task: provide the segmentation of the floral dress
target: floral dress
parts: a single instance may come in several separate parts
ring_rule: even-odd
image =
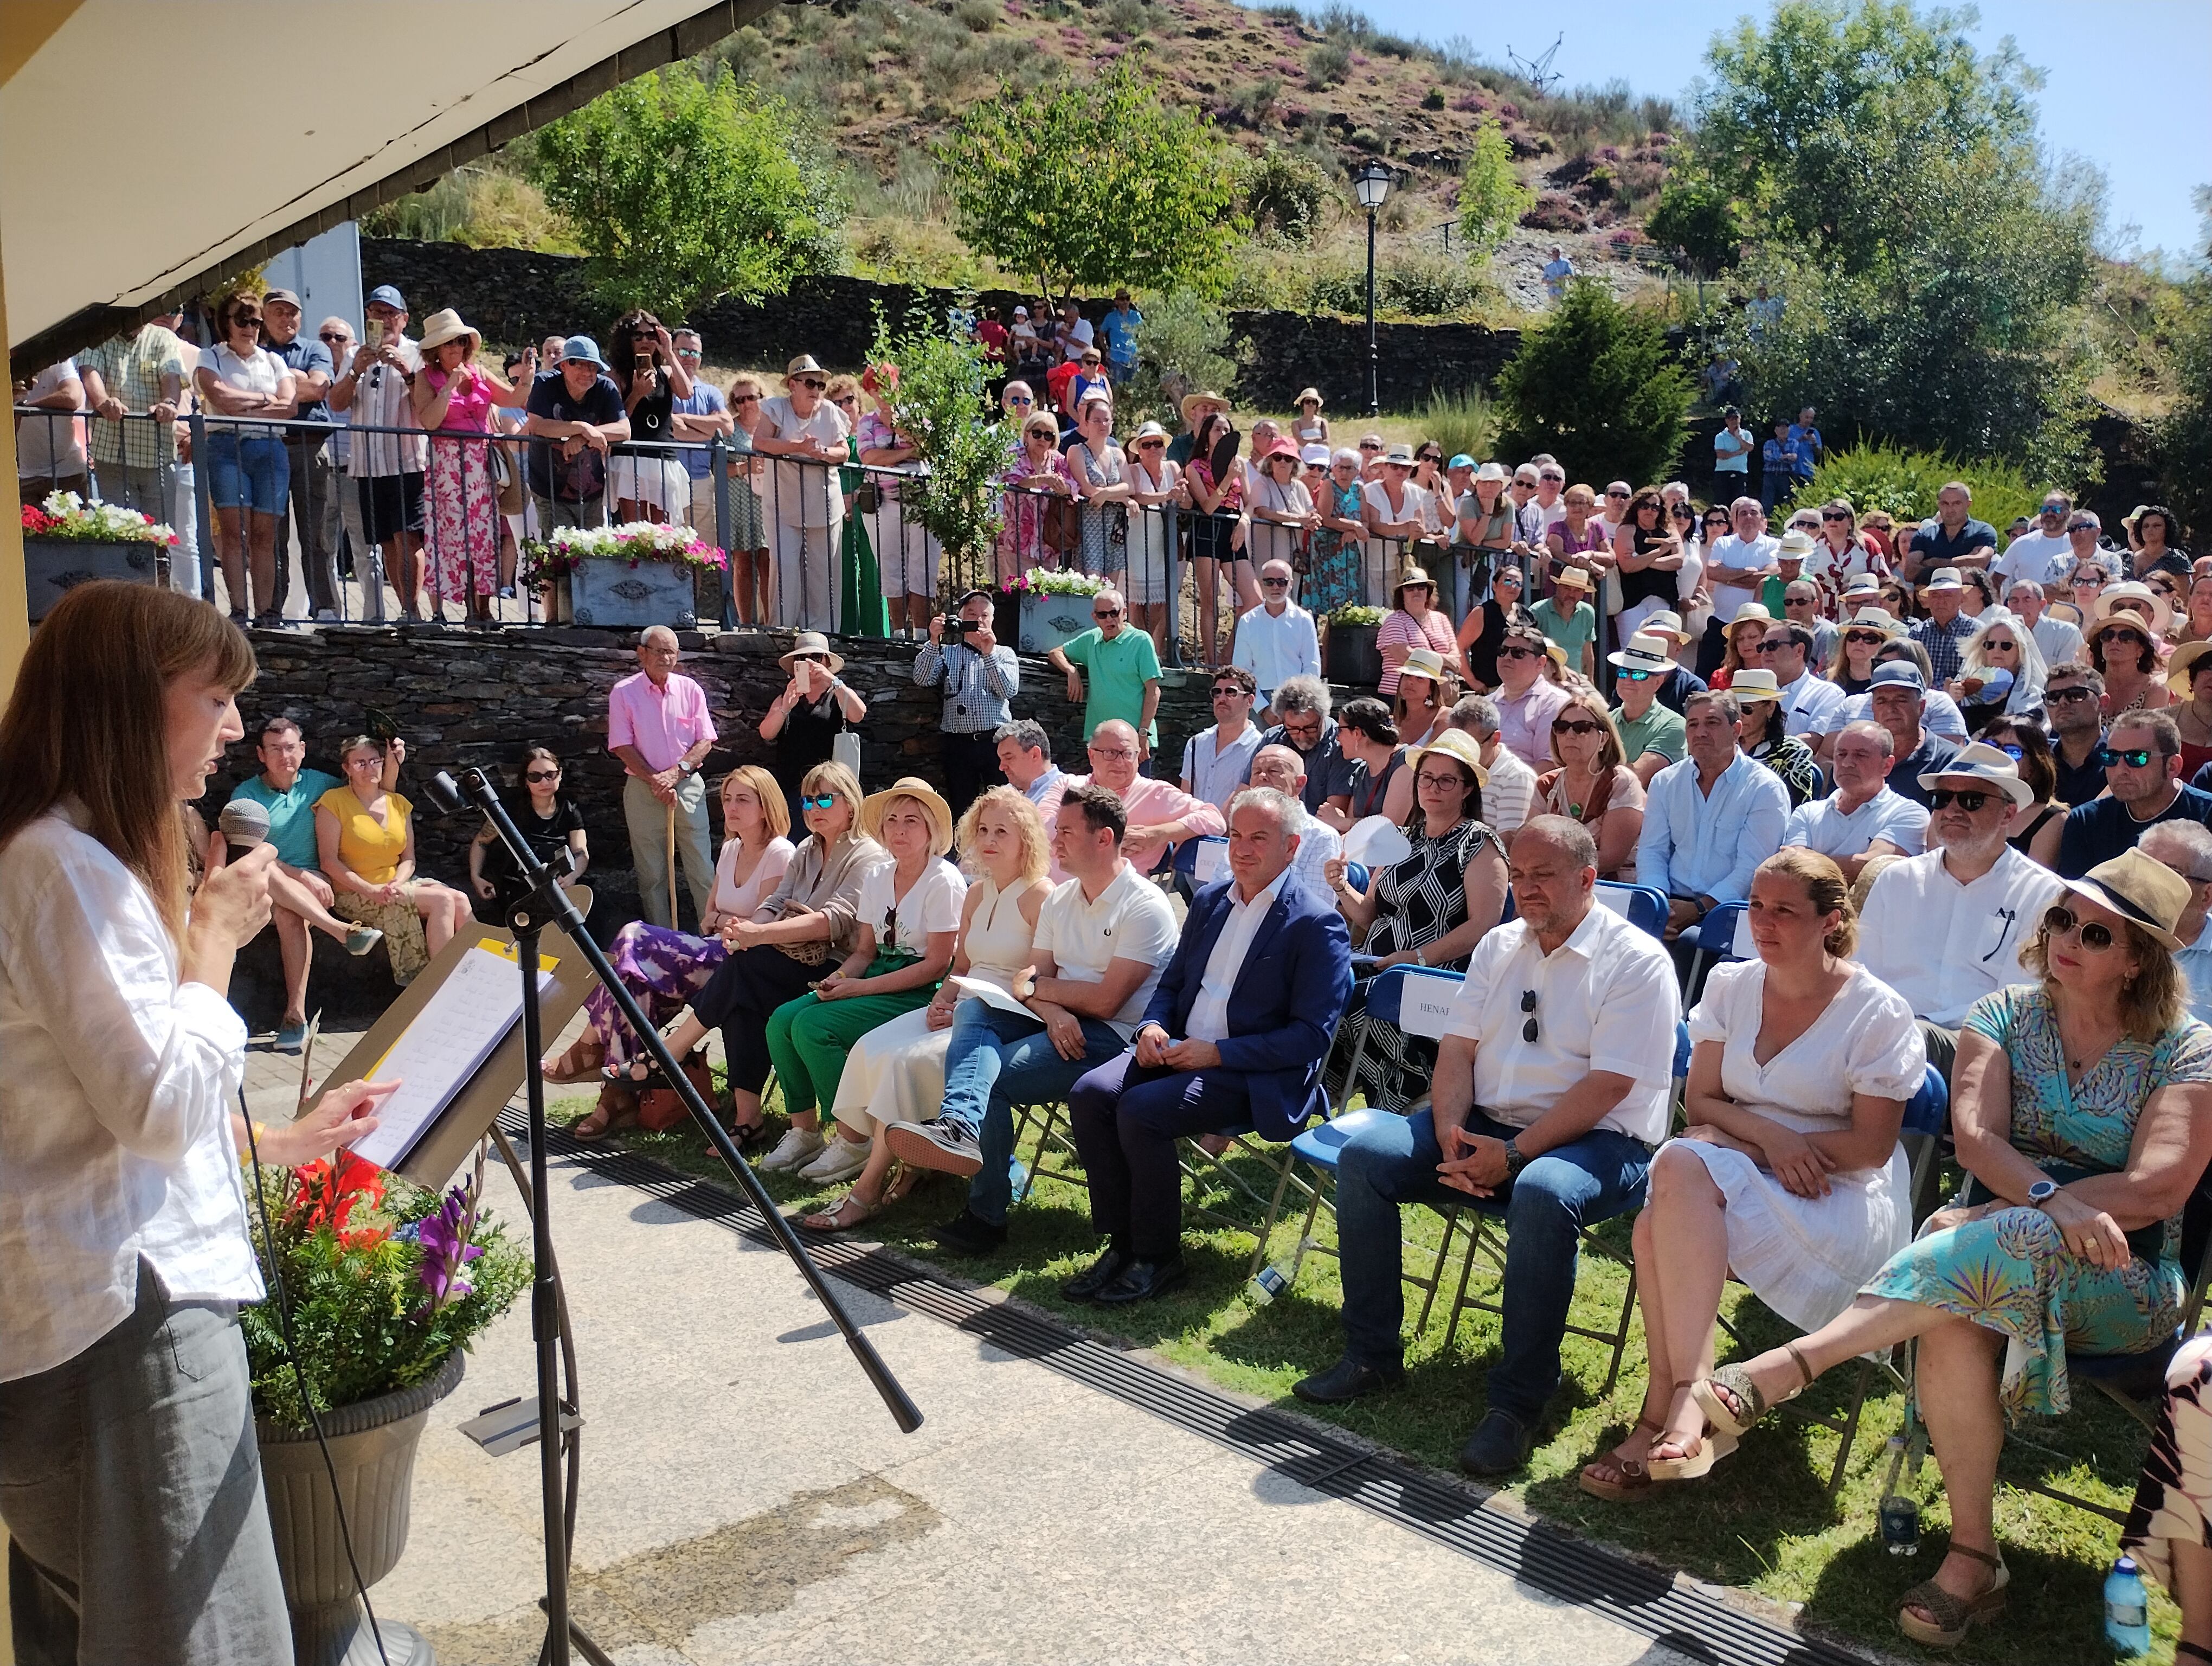
[[[2130,1235],[2135,1256],[2124,1268],[2104,1272],[2067,1251],[2056,1225],[2041,1210],[2014,1206],[1924,1237],[1893,1258],[1864,1288],[1864,1294],[1911,1302],[1962,1316],[2008,1337],[2000,1397],[2008,1417],[2063,1414],[2071,1407],[2065,1353],[2128,1354],[2154,1349],[2175,1333],[2186,1298],[2179,1256],[2181,1216]],[[2010,1143],[2060,1182],[2124,1169],[2137,1119],[2151,1095],[2173,1084],[2212,1081],[2212,1027],[2187,1018],[2150,1043],[2125,1036],[2069,1088],[2055,1012],[2047,992],[2038,985],[2016,985],[1984,996],[1970,1009],[1963,1027],[1997,1043],[2011,1062]]]
[[[435,600],[455,599],[465,605],[470,594],[490,597],[498,588],[497,561],[501,543],[497,490],[489,470],[490,445],[457,439],[430,440],[426,486],[430,581]],[[471,365],[455,373],[465,384],[454,391],[441,430],[489,433],[493,391],[488,380]],[[422,370],[434,391],[442,391],[447,377],[440,369]]]
[[[1464,821],[1437,837],[1408,835],[1413,851],[1376,879],[1376,916],[1360,952],[1376,957],[1413,951],[1436,942],[1465,923],[1468,918],[1464,875],[1486,848],[1498,846],[1496,834],[1481,822]],[[1364,1037],[1365,1046],[1358,1082],[1345,1083],[1346,1094],[1364,1086],[1368,1104],[1401,1112],[1427,1091],[1437,1055],[1434,1042],[1407,1035],[1394,1025],[1370,1023],[1364,1013],[1368,978],[1357,982],[1343,1025],[1345,1056],[1348,1061]],[[1464,958],[1438,964],[1463,971],[1468,961]]]
[[[1301,604],[1317,617],[1325,617],[1338,607],[1362,602],[1359,540],[1325,526],[1312,533],[1309,575],[1303,588]],[[1328,489],[1334,495],[1334,515],[1356,521],[1361,517],[1362,498],[1358,483],[1342,487],[1331,479]]]
[[[1001,587],[1009,584],[1030,567],[1059,568],[1060,554],[1044,541],[1045,507],[1070,501],[1035,490],[1009,491],[1005,495],[1003,522],[996,547],[997,575]],[[1002,486],[1015,487],[1036,476],[1052,475],[1069,478],[1066,459],[1056,452],[1048,454],[1044,465],[1031,471],[1024,450],[1018,450],[1010,465],[999,477]]]
[[[1820,793],[1822,777],[1814,755],[1800,738],[1787,735],[1779,739],[1759,742],[1749,750],[1750,756],[1765,765],[1783,782],[1791,807],[1794,811]]]
[[[1085,499],[1079,511],[1079,561],[1082,572],[1097,578],[1121,575],[1127,568],[1127,502],[1113,502],[1094,508]],[[1079,441],[1064,456],[1071,475],[1079,469],[1084,483],[1094,489],[1120,484],[1128,478],[1125,456],[1120,447],[1109,440],[1103,453],[1093,453],[1087,442]]]

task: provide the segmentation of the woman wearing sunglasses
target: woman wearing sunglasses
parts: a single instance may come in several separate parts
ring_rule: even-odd
[[[564,849],[574,856],[574,870],[564,885],[580,878],[588,863],[587,838],[581,813],[573,800],[561,793],[562,765],[553,751],[538,745],[526,748],[515,772],[527,789],[527,802],[512,814],[517,828],[540,861],[553,862]],[[530,887],[495,828],[488,820],[471,844],[468,857],[471,887],[477,897],[489,905],[481,916],[506,925],[513,910],[529,893]]]
[[[1538,812],[1567,816],[1582,823],[1597,842],[1600,879],[1631,883],[1635,879],[1637,847],[1644,821],[1646,799],[1643,782],[1624,760],[1625,747],[1610,713],[1595,693],[1577,691],[1551,722],[1552,750],[1559,766],[1538,776]]]
[[[2043,708],[2046,666],[2033,635],[2016,617],[2001,609],[1990,611],[1963,651],[1960,677],[1946,687],[1960,708],[1970,734],[1979,734],[1990,721],[2001,714],[2013,716],[2039,715]]]
[[[2179,1260],[2183,1209],[2212,1158],[2212,1029],[2186,1015],[2174,927],[2190,905],[2189,883],[2141,851],[2130,850],[2066,884],[2020,956],[2035,982],[2002,988],[1974,1003],[1959,1035],[1950,1116],[1958,1159],[1971,1182],[1913,1243],[1894,1255],[1840,1315],[1801,1341],[1714,1372],[1691,1390],[1714,1429],[1735,1438],[1824,1372],[1863,1354],[1917,1341],[1916,1401],[1942,1472],[1952,1526],[1948,1555],[1897,1607],[1899,1629],[1926,1646],[1951,1647],[2003,1607],[2008,1578],[1994,1523],[1995,1469],[2008,1420],[2061,1414],[2071,1405],[2069,1354],[2131,1355],[2155,1349],[2177,1332],[2188,1292]]]
[[[2099,602],[2100,617],[2086,635],[2090,664],[2105,678],[2104,712],[2108,721],[2127,711],[2162,708],[2172,702],[2160,660],[2160,628],[2166,611],[2160,603],[2159,623],[2154,623],[2124,599],[2116,604],[2112,593],[2124,588],[2141,590],[2154,602],[2145,587],[2112,587]]]
[[[2056,760],[2039,715],[2033,720],[1998,716],[1983,732],[1980,739],[2013,760],[2030,794],[2027,803],[2015,806],[2007,829],[2007,843],[2045,867],[2056,869],[2064,821],[2070,806],[2055,799],[2057,781]]]
[[[1864,693],[1869,687],[1879,650],[1901,633],[1903,627],[1886,609],[1871,606],[1858,609],[1839,631],[1837,654],[1826,672],[1826,677],[1852,696]]]
[[[289,461],[281,431],[256,423],[210,423],[205,446],[215,538],[234,622],[245,623],[249,611],[249,568],[257,623],[281,624],[283,599],[276,593],[276,537],[289,500]],[[287,419],[295,413],[295,376],[281,358],[260,346],[261,309],[258,297],[241,290],[224,297],[216,308],[220,339],[203,354],[193,376],[194,386],[211,416],[228,418],[252,415]]]

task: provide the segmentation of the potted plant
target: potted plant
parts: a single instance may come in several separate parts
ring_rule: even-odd
[[[49,494],[40,505],[22,507],[21,520],[29,621],[40,622],[67,590],[80,583],[105,579],[152,583],[160,580],[162,553],[177,541],[173,531],[131,509],[99,502],[87,503],[75,493]]]
[[[1370,687],[1378,684],[1382,671],[1376,637],[1385,611],[1371,606],[1349,604],[1338,607],[1327,617],[1325,672],[1331,683]]]
[[[484,1158],[481,1145],[471,1178],[441,1195],[414,1186],[349,1153],[258,1177],[270,1207],[268,1233],[253,1219],[255,1250],[272,1298],[242,1310],[267,1503],[290,1612],[298,1666],[337,1666],[356,1651],[374,1657],[353,1573],[372,1585],[395,1566],[407,1542],[413,1461],[431,1407],[460,1382],[465,1350],[531,1282],[530,1260],[482,1207]],[[400,1622],[379,1621],[390,1658],[428,1658],[428,1645]],[[327,1468],[301,1397],[303,1381],[319,1417],[331,1461]],[[281,1284],[298,1359],[289,1355],[275,1300]],[[341,1499],[353,1557],[349,1562],[337,1517]]]
[[[1019,598],[1019,651],[1030,654],[1042,654],[1093,627],[1089,599],[1108,587],[1108,581],[1068,569],[1030,568],[1010,587]]]
[[[631,629],[652,625],[690,628],[698,623],[694,575],[703,568],[719,574],[726,565],[726,554],[685,526],[666,523],[636,522],[592,528],[559,527],[523,546],[525,581],[567,589],[571,599],[566,609],[577,625]]]

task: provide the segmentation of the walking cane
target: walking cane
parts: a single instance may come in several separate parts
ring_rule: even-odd
[[[670,929],[673,932],[678,930],[677,894],[678,882],[676,854],[676,826],[677,806],[672,796],[665,806],[665,854],[670,913]]]

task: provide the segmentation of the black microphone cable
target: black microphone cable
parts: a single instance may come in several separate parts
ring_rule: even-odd
[[[268,1275],[277,1313],[280,1332],[302,1405],[319,1447],[331,1489],[333,1505],[346,1557],[382,1666],[392,1666],[353,1547],[334,1462],[293,1337],[289,1296],[279,1272],[271,1224],[267,1207],[253,1118],[248,1111],[242,1082],[236,1091],[240,1112],[245,1122],[257,1205],[268,1257]]]

